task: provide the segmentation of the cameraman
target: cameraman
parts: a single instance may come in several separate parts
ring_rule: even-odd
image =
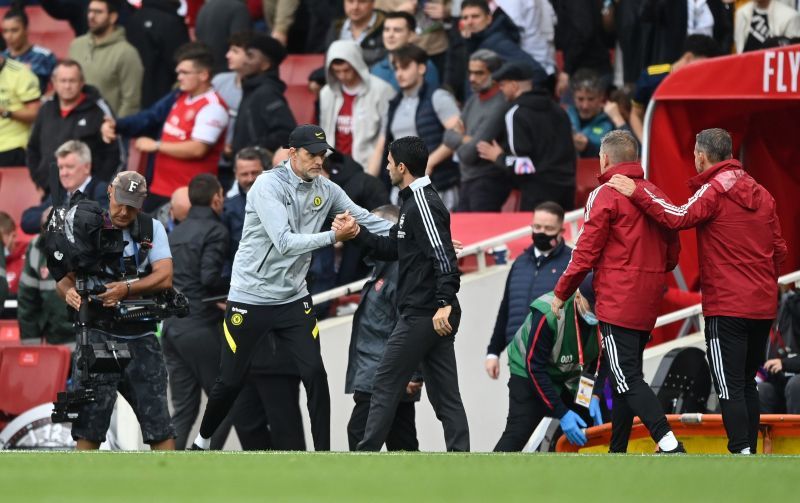
[[[133,408],[141,425],[143,440],[154,450],[173,450],[175,433],[169,414],[167,402],[167,373],[160,345],[155,335],[156,322],[106,322],[113,314],[110,310],[119,302],[127,298],[155,294],[172,287],[173,264],[166,233],[162,224],[139,213],[147,193],[146,180],[136,172],[126,171],[118,174],[108,188],[109,202],[108,215],[113,226],[123,230],[123,238],[126,242],[120,270],[105,269],[106,275],[114,280],[105,283],[106,291],[92,300],[90,343],[102,343],[109,339],[127,344],[132,358],[122,373],[96,374],[95,401],[81,407],[78,420],[72,424],[72,435],[80,450],[97,449],[105,439],[118,390]],[[71,273],[58,282],[58,292],[74,310],[79,310],[82,298],[75,288],[75,274]]]

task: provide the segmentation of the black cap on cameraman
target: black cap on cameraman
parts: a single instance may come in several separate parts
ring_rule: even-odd
[[[307,124],[296,127],[290,134],[287,148],[303,148],[307,150],[312,154],[316,155],[327,150],[333,151],[335,149],[327,143],[325,132],[321,127],[315,125]]]

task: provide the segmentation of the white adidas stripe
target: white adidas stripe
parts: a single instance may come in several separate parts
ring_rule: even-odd
[[[666,202],[663,198],[658,197],[645,187],[644,191],[650,196],[653,201],[663,207],[667,213],[677,216],[683,216],[688,212],[688,208],[698,200],[711,185],[707,183],[700,187],[691,198],[690,197],[686,204],[679,207]]]
[[[424,190],[413,191],[416,202],[421,214],[423,223],[430,242],[434,250],[442,271],[448,273],[452,270],[445,253],[440,237],[429,208],[424,194]]]
[[[629,390],[625,377],[619,364],[617,349],[610,326],[606,326],[606,338],[604,341],[609,359],[610,367],[614,375],[617,382],[617,392],[623,393]]]

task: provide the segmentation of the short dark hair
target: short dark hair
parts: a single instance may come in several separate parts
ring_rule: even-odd
[[[392,56],[393,66],[396,68],[406,68],[411,62],[415,62],[418,64],[426,64],[428,59],[427,53],[417,45],[413,44],[408,44],[392,51]]]
[[[695,56],[711,58],[718,56],[721,54],[720,46],[711,36],[695,34],[687,37],[684,42],[684,53],[688,52],[693,54]]]
[[[732,158],[732,139],[730,135],[726,130],[719,128],[711,128],[699,132],[696,136],[696,149],[700,152],[705,153],[709,161],[713,163],[717,163]]]
[[[417,25],[415,17],[409,13],[404,11],[396,11],[392,12],[388,12],[385,14],[384,21],[390,19],[403,19],[405,20],[410,31],[413,32],[416,30]]]
[[[245,49],[252,39],[253,37],[253,32],[250,30],[244,30],[231,34],[228,40],[228,47],[237,47]]]
[[[3,15],[3,20],[7,20],[16,18],[19,19],[24,28],[28,28],[29,24],[29,20],[24,8],[12,7]]]
[[[211,72],[214,64],[212,53],[208,46],[200,42],[188,42],[177,49],[175,53],[175,59],[176,63],[189,60],[198,68]]]
[[[188,193],[190,202],[192,206],[210,206],[212,199],[222,188],[220,183],[216,177],[208,173],[203,173],[192,178],[188,186]]]
[[[461,8],[462,12],[465,7],[477,7],[481,9],[486,15],[491,15],[491,11],[487,1],[485,0],[464,0],[461,4]]]
[[[544,212],[549,213],[554,215],[558,218],[559,222],[563,222],[565,215],[565,211],[562,206],[555,202],[551,201],[547,201],[542,203],[541,203],[535,207],[534,212]]]
[[[407,136],[393,141],[389,146],[389,151],[396,166],[403,163],[412,175],[417,178],[424,176],[427,165],[429,153],[424,141],[420,138],[415,136]]]
[[[606,90],[606,86],[601,79],[600,75],[595,70],[588,68],[579,68],[570,79],[572,92],[581,90],[593,92],[601,94],[605,94]]]
[[[638,160],[638,143],[634,136],[629,131],[623,130],[613,130],[606,134],[601,141],[601,151],[609,156],[609,162],[613,165],[623,162],[632,162]]]
[[[106,4],[108,9],[109,13],[115,13],[119,14],[120,10],[120,2],[117,0],[89,0],[89,4],[93,1],[104,3]]]
[[[82,67],[79,62],[73,59],[66,58],[68,59],[62,59],[57,62],[53,70],[53,74],[55,74],[55,70],[59,67],[69,67],[78,68],[82,80],[85,80]]]
[[[234,169],[238,160],[256,160],[260,162],[263,170],[267,170],[271,168],[271,166],[273,155],[270,151],[258,146],[248,146],[250,147],[245,147],[238,151],[235,157],[234,164]]]

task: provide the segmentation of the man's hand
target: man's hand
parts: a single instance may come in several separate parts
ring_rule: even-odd
[[[636,187],[635,182],[631,179],[623,175],[616,174],[605,184],[616,190],[623,195],[627,197],[631,197]]]
[[[569,76],[566,72],[561,72],[558,74],[555,91],[557,97],[560,97],[568,90],[570,81]]]
[[[573,141],[575,148],[579,153],[585,151],[588,145],[588,137],[581,133],[573,133]]]
[[[449,322],[449,317],[452,310],[452,306],[444,306],[446,307],[439,308],[432,319],[434,329],[438,335],[443,337],[451,334],[453,330]]]
[[[423,385],[422,381],[417,382],[415,381],[410,381],[407,385],[406,389],[406,393],[409,395],[413,395],[422,389]]]
[[[452,129],[458,133],[462,135],[465,133],[465,127],[463,122],[460,118],[455,124]]]
[[[485,368],[488,375],[491,379],[497,380],[499,376],[499,358],[495,357],[487,357],[485,361]]]
[[[105,285],[107,291],[97,296],[102,301],[104,307],[112,307],[128,296],[128,288],[125,282],[112,282]]]
[[[772,374],[776,374],[782,372],[783,368],[782,367],[782,361],[778,358],[768,360],[764,363],[764,367],[768,372]]]
[[[106,143],[111,143],[116,140],[116,123],[113,117],[106,116],[101,127],[101,132],[102,140]]]
[[[135,140],[135,148],[142,152],[147,153],[152,153],[157,151],[158,147],[158,142],[152,138],[146,137],[140,137]]]
[[[484,141],[479,142],[476,147],[479,155],[482,159],[494,162],[502,155],[504,154],[503,148],[498,144],[496,140],[493,139],[491,143]]]
[[[332,227],[335,233],[336,242],[343,242],[352,239],[357,236],[360,231],[360,227],[354,218],[347,211],[343,214],[339,215],[335,217]]]
[[[551,303],[551,310],[558,320],[559,319],[560,319],[561,314],[561,310],[564,304],[564,301],[554,296],[554,297]]]
[[[276,39],[279,42],[285,47],[288,43],[288,39],[287,34],[279,31],[275,31],[273,30],[271,34],[272,38]]]
[[[81,301],[82,300],[80,296],[74,287],[71,287],[66,293],[65,300],[68,305],[77,311],[80,309]]]
[[[604,108],[604,112],[614,124],[615,128],[619,128],[625,125],[626,123],[625,119],[620,111],[618,103],[610,100],[605,103]]]
[[[586,428],[586,424],[582,418],[578,414],[571,410],[568,410],[566,414],[560,419],[560,425],[569,442],[574,445],[581,446],[585,445],[587,439],[582,429]]]

